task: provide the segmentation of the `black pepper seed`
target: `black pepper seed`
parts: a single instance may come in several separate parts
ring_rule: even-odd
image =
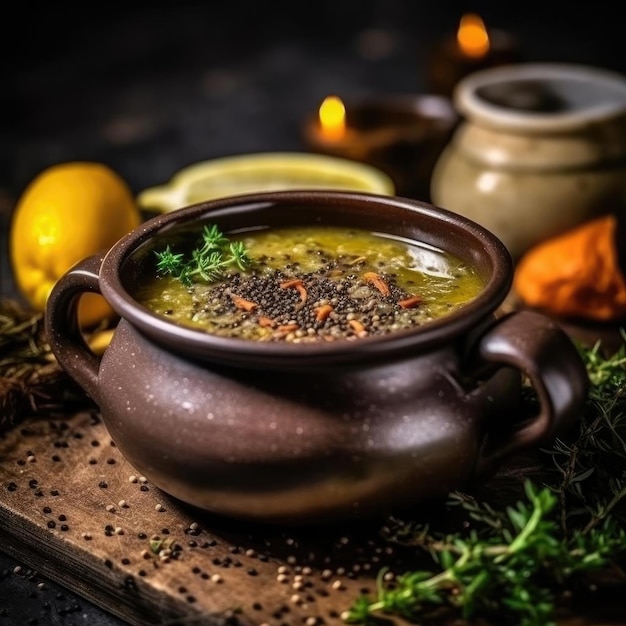
[[[67,531],[69,530],[69,526],[66,524],[62,524],[60,527],[61,530],[63,531]]]
[[[61,521],[66,521],[67,519],[66,515],[62,514],[61,514],[58,516],[58,520]]]
[[[207,287],[191,286],[190,291],[195,299],[194,304],[195,317],[199,320],[218,319],[213,330],[216,334],[230,335],[274,341],[320,341],[324,337],[353,339],[361,333],[380,334],[414,326],[417,322],[413,312],[402,307],[398,302],[413,295],[400,288],[394,275],[382,273],[381,277],[390,290],[388,295],[382,293],[363,278],[352,271],[345,259],[332,259],[326,266],[315,272],[301,273],[297,276],[306,287],[307,298],[302,302],[300,292],[295,288],[280,288],[281,283],[293,278],[294,265],[287,264],[285,273],[277,270],[261,273],[236,274],[227,281]],[[255,303],[258,307],[251,313],[238,310],[233,295]],[[334,310],[325,320],[317,319],[317,308],[322,302],[331,304]],[[260,327],[260,318],[266,318],[273,321],[275,331]],[[363,324],[364,330],[350,324],[353,319]],[[295,325],[295,330],[281,330],[279,326]],[[227,320],[217,318],[227,315]],[[371,318],[377,316],[376,323]]]
[[[104,489],[108,488],[108,483],[105,481],[101,481],[98,483],[98,487],[102,489]]]
[[[53,462],[60,462],[61,460],[61,458],[57,455],[56,454],[51,457]]]
[[[15,482],[12,481],[8,483],[7,488],[8,491],[13,492],[17,490],[18,486]]]
[[[52,520],[49,520],[47,523],[47,527],[51,529],[55,528],[56,526],[56,522]]]
[[[59,491],[55,489],[54,489],[50,491],[50,495],[55,497],[59,495]]]
[[[46,514],[50,514],[52,511],[51,507],[47,506],[46,506],[41,510]]]

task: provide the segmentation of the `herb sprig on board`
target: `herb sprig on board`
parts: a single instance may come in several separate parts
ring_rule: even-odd
[[[465,519],[460,531],[438,530],[432,525],[390,518],[382,532],[388,541],[415,547],[431,560],[431,566],[387,578],[384,571],[379,573],[376,597],[363,596],[357,599],[343,617],[348,623],[371,624],[380,616],[399,616],[412,620],[428,620],[444,612],[448,617],[524,626],[553,626],[561,593],[583,587],[595,573],[609,572],[625,581],[624,563],[626,559],[626,380],[626,335],[622,334],[623,343],[612,355],[604,357],[600,341],[591,347],[578,346],[588,371],[591,387],[577,431],[554,441],[552,448],[541,451],[541,467],[522,481],[523,489],[514,496],[509,505],[491,505],[459,492],[450,493],[446,507],[451,515],[461,513]]]
[[[199,280],[207,282],[212,282],[221,278],[226,268],[235,266],[244,271],[250,266],[250,260],[243,242],[239,241],[232,242],[222,233],[216,225],[203,227],[200,245],[192,250],[188,256],[182,253],[174,253],[169,245],[162,251],[155,251],[157,258],[157,274],[161,276],[170,275],[187,285]]]

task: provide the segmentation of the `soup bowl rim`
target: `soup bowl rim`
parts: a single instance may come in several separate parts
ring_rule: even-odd
[[[200,202],[152,217],[124,236],[103,255],[99,273],[100,291],[118,315],[146,336],[177,354],[234,366],[308,369],[320,366],[357,365],[376,360],[406,357],[447,344],[481,326],[489,319],[508,294],[512,284],[513,262],[508,249],[493,233],[471,220],[453,212],[426,202],[403,197],[339,190],[286,190],[243,194]],[[405,233],[415,220],[422,219],[465,238],[490,266],[490,272],[480,293],[459,309],[412,329],[348,340],[329,342],[271,342],[220,336],[160,316],[139,302],[126,286],[124,268],[138,249],[149,242],[157,234],[183,224],[208,222],[212,216],[218,224],[226,217],[241,221],[241,230],[261,227],[250,216],[298,204],[309,210],[322,207],[328,212],[329,202],[349,206],[364,213],[389,210],[399,211],[406,221],[394,227]],[[440,249],[447,253],[445,237],[438,236]],[[406,240],[418,242],[417,238],[405,235]],[[391,234],[392,227],[380,232]],[[236,232],[230,228],[225,232]]]

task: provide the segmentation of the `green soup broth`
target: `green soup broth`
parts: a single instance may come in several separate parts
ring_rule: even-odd
[[[474,299],[483,290],[484,282],[474,267],[448,253],[430,246],[354,228],[322,226],[256,230],[229,235],[229,240],[243,242],[251,263],[246,271],[230,266],[216,279],[210,281],[196,280],[185,283],[174,277],[159,275],[155,261],[138,282],[135,296],[140,303],[160,316],[216,335],[264,341],[314,342],[356,338],[406,330],[450,314]],[[191,246],[199,245],[195,239]]]

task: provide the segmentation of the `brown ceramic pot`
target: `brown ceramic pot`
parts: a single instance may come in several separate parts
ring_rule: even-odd
[[[209,201],[152,218],[120,240],[105,254],[88,258],[67,272],[56,285],[48,301],[46,320],[49,343],[59,362],[98,404],[112,438],[128,461],[157,487],[188,504],[220,514],[259,521],[300,523],[380,514],[419,503],[489,476],[512,453],[548,440],[577,420],[587,394],[587,377],[584,365],[568,336],[547,317],[528,311],[499,316],[497,312],[511,286],[513,267],[509,253],[497,237],[468,219],[422,202],[394,197],[330,191],[282,191]],[[265,343],[213,336],[159,318],[132,298],[130,286],[149,250],[152,237],[167,230],[195,226],[200,222],[215,223],[224,232],[248,227],[316,224],[354,226],[428,243],[472,263],[487,281],[483,292],[461,310],[412,330],[349,341],[313,344]],[[101,293],[122,318],[102,358],[89,351],[78,328],[76,310],[79,297],[86,292]],[[521,376],[528,376],[541,401],[537,415],[520,415]]]

